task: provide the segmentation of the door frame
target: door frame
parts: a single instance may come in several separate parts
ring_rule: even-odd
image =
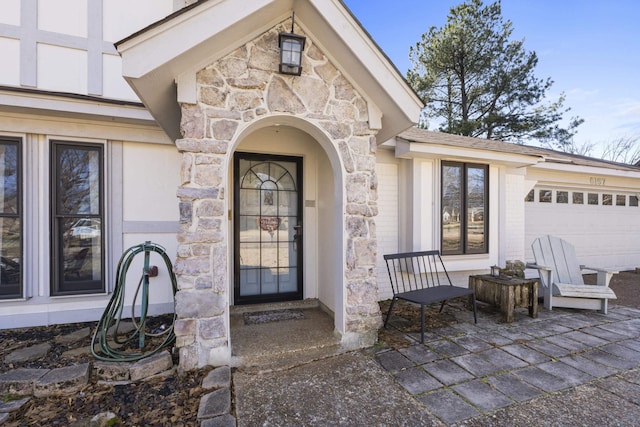
[[[272,154],[244,152],[238,151],[234,153],[233,164],[233,237],[234,241],[233,262],[233,287],[234,305],[242,305],[277,302],[293,301],[303,299],[304,244],[303,173],[303,157]],[[250,296],[240,296],[240,235],[239,231],[240,223],[240,171],[239,164],[241,160],[272,161],[276,162],[281,161],[292,162],[296,164],[296,187],[298,196],[297,201],[297,219],[302,231],[297,252],[296,269],[297,291],[291,292]]]

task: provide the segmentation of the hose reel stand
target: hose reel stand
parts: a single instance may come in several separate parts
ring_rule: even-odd
[[[149,299],[149,278],[158,276],[158,268],[150,265],[151,253],[156,253],[160,255],[166,266],[171,284],[174,303],[177,290],[177,282],[171,261],[162,246],[146,241],[145,243],[133,246],[125,251],[119,261],[116,274],[116,286],[113,294],[97,326],[92,339],[91,351],[95,358],[106,361],[136,361],[154,354],[171,345],[175,342],[174,326],[176,317],[175,312],[170,326],[165,328],[151,331],[147,331],[147,319]],[[142,253],[144,254],[144,264],[142,274],[133,298],[130,317],[134,327],[132,331],[120,338],[119,330],[125,302],[126,274],[135,257]],[[160,342],[145,350],[145,341],[147,337],[154,338],[165,338]],[[135,311],[139,294],[141,298],[139,314],[139,320],[136,321]],[[138,351],[126,350],[134,345],[137,339]],[[96,344],[99,344],[100,354],[96,351]]]

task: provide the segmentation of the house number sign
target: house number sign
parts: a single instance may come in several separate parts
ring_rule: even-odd
[[[592,185],[601,186],[605,186],[605,178],[594,177],[590,177],[590,184]]]

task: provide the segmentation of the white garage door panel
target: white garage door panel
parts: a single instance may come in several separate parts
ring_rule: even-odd
[[[525,203],[525,224],[526,244],[525,251],[528,262],[533,260],[530,244],[536,238],[542,235],[549,234],[558,236],[572,243],[575,247],[580,263],[589,266],[622,269],[628,269],[640,266],[640,208],[628,206],[576,205],[572,204],[542,203],[537,201]]]

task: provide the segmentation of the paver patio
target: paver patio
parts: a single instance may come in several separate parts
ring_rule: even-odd
[[[612,305],[607,316],[594,311],[565,309],[541,310],[538,319],[530,319],[522,308],[513,323],[499,323],[499,313],[479,310],[477,325],[472,325],[465,307],[453,305],[446,308],[457,319],[446,327],[426,329],[424,345],[419,344],[418,334],[394,331],[411,342],[407,348],[385,348],[376,353],[376,360],[394,376],[395,380],[444,423],[455,424],[479,415],[555,392],[565,390],[640,367],[640,309]],[[615,392],[616,382],[604,379],[603,387]]]

